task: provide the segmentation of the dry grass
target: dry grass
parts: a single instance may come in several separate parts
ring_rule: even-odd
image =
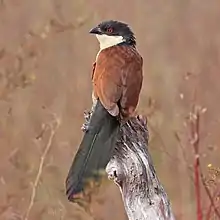
[[[47,144],[46,143],[45,149],[43,152],[42,157],[41,155],[38,171],[36,177],[32,185],[32,191],[30,199],[30,202],[27,209],[26,213],[24,217],[24,220],[28,220],[29,218],[30,213],[32,208],[34,204],[34,201],[36,197],[37,188],[43,171],[43,167],[45,162],[45,160],[52,145],[52,142],[58,128],[59,128],[60,124],[60,119],[59,119],[55,117],[55,122],[53,122],[49,123],[48,125],[50,129],[50,133]],[[55,126],[54,124],[55,123]]]
[[[133,1],[129,0],[125,8],[123,0],[106,2],[97,0],[92,2],[84,1],[61,1],[27,0],[17,1],[0,1],[0,156],[0,220],[20,219],[24,216],[30,220],[40,219],[55,220],[89,219],[94,218],[100,220],[127,219],[118,189],[112,183],[106,184],[91,198],[89,207],[92,214],[86,214],[84,209],[67,201],[64,190],[64,181],[70,164],[82,136],[83,111],[91,106],[91,69],[98,47],[97,41],[87,33],[100,20],[112,18],[126,21],[132,26],[137,38],[138,48],[144,59],[144,83],[138,112],[148,115],[150,130],[150,149],[160,178],[171,200],[177,219],[196,219],[196,203],[194,197],[193,164],[195,153],[189,143],[190,131],[185,118],[195,100],[190,96],[197,87],[196,101],[208,111],[201,117],[199,152],[203,177],[207,177],[209,172],[205,165],[211,163],[215,167],[219,167],[220,152],[219,147],[220,113],[219,60],[220,52],[219,9],[220,5],[219,1],[181,1],[171,0],[166,2],[143,0]],[[206,189],[201,185],[201,206],[212,216],[216,215],[218,188],[209,188],[213,201],[207,195]],[[51,109],[63,122],[56,131],[56,122],[50,124],[51,116],[46,109]],[[42,125],[46,122],[45,128],[42,132]],[[31,189],[30,182],[34,182]]]

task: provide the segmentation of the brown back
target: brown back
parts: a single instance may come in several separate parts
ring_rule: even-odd
[[[138,103],[140,91],[142,86],[143,77],[142,70],[143,62],[142,58],[139,54],[136,49],[130,46],[120,45],[122,46],[115,46],[107,48],[101,51],[98,55],[93,74],[93,84],[94,94],[96,98],[99,98],[103,105],[107,110],[113,109],[115,105],[119,105],[121,115],[126,118],[132,115],[134,112]]]

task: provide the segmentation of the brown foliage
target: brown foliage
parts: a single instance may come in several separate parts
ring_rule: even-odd
[[[177,219],[196,219],[194,189],[191,174],[194,153],[189,144],[189,130],[185,122],[192,103],[194,88],[197,88],[196,104],[207,110],[200,120],[200,152],[201,168],[205,177],[207,176],[206,166],[210,163],[219,168],[220,151],[219,147],[220,113],[219,60],[220,54],[219,1],[181,1],[171,0],[167,2],[143,0],[125,2],[121,0],[117,1],[68,1],[0,0],[0,7],[0,195],[0,220],[21,219],[26,216],[29,220],[58,219],[126,219],[120,194],[115,186],[107,181],[90,201],[90,214],[86,213],[81,207],[68,203],[64,193],[64,181],[70,164],[82,135],[83,111],[91,106],[91,88],[90,75],[93,63],[98,47],[97,41],[88,34],[89,29],[102,20],[112,18],[128,22],[133,28],[137,38],[138,48],[144,59],[144,84],[138,111],[149,116],[150,148],[158,174],[171,200]],[[204,188],[202,188],[202,207],[210,206],[210,201]],[[54,113],[60,122],[58,130],[53,127]],[[51,134],[55,130],[49,149],[45,154]],[[36,187],[33,197],[33,182]],[[32,200],[30,212],[26,214]],[[177,138],[177,133],[182,146]]]

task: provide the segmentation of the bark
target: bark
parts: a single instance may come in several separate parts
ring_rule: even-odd
[[[116,183],[120,190],[124,204],[125,209],[128,216],[129,220],[174,220],[174,216],[172,212],[170,203],[167,195],[161,183],[158,178],[150,155],[148,149],[148,133],[146,120],[140,116],[132,119],[121,127],[121,128],[114,154],[111,159],[106,168],[107,176]]]

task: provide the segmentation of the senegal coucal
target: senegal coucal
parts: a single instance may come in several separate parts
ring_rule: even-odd
[[[143,62],[142,58],[136,49],[136,40],[134,34],[127,24],[117,21],[110,20],[101,23],[90,31],[91,34],[95,34],[100,44],[100,49],[96,57],[92,72],[93,94],[93,112],[87,129],[69,171],[66,181],[66,193],[69,200],[74,201],[74,196],[78,193],[82,192],[86,185],[87,181],[98,178],[100,174],[105,168],[111,157],[114,149],[120,127],[123,122],[133,116],[139,99],[139,95],[141,90],[143,77],[142,70]]]

